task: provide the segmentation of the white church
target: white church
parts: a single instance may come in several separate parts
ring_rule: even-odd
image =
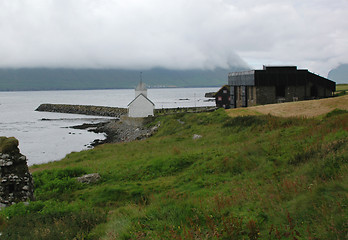
[[[154,115],[154,111],[155,105],[152,101],[148,99],[147,94],[147,89],[145,84],[144,84],[141,79],[140,82],[136,88],[135,89],[135,99],[128,104],[128,117],[138,118],[149,117],[147,116],[152,116]]]

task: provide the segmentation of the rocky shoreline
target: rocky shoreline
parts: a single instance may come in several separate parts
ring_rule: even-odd
[[[38,111],[51,112],[68,113],[101,116],[106,116],[115,118],[114,120],[110,120],[106,122],[102,122],[94,124],[84,124],[76,126],[72,126],[69,128],[79,129],[83,129],[97,133],[106,133],[106,139],[102,140],[96,139],[89,145],[92,147],[106,143],[127,142],[144,139],[152,135],[156,131],[159,126],[159,122],[155,127],[151,128],[144,127],[150,121],[154,121],[155,117],[149,118],[131,118],[127,117],[127,113],[128,109],[124,108],[99,106],[81,105],[55,104],[42,104],[35,110]],[[215,106],[208,106],[204,107],[193,107],[169,108],[155,109],[155,116],[183,113],[187,113],[208,112],[217,110]],[[45,121],[50,119],[41,119]]]
[[[85,129],[85,130],[97,133],[106,133],[106,139],[102,140],[98,139],[94,140],[90,145],[93,147],[103,144],[108,143],[126,142],[130,142],[135,140],[139,140],[147,138],[153,135],[157,130],[160,125],[160,122],[155,126],[150,128],[143,126],[136,126],[128,124],[120,120],[117,119],[104,122],[88,124],[86,123],[84,124],[75,126],[71,126],[70,128],[77,129]]]

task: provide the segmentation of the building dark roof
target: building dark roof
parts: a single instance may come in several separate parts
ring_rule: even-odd
[[[228,77],[229,85],[242,86],[280,86],[278,85],[297,86],[306,85],[311,82],[329,89],[335,91],[336,86],[335,82],[308,71],[307,69],[299,69],[295,66],[264,66],[262,70],[254,70],[239,72],[235,72],[229,73]]]
[[[228,85],[223,85],[215,94],[215,96],[218,92],[222,91],[225,87],[229,92],[230,90],[230,86]]]

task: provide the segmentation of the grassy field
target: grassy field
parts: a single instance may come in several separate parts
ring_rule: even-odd
[[[337,84],[336,87],[336,91],[348,91],[348,84]]]
[[[348,95],[343,95],[345,96],[324,99],[303,101],[295,102],[291,102],[279,104],[275,104],[263,105],[252,107],[240,109],[232,109],[228,110],[228,113],[231,117],[236,116],[257,115],[264,114],[269,114],[274,116],[285,117],[315,117],[322,116],[336,109],[348,110]]]
[[[335,96],[339,96],[346,95],[348,91],[348,84],[338,84],[337,83],[336,88]]]
[[[28,205],[16,204],[0,212],[0,225],[1,239],[200,239],[347,239],[348,153],[348,121],[347,102],[343,97],[343,108],[327,112],[315,118],[293,117],[283,117],[261,114],[259,109],[252,115],[241,113],[234,117],[229,116],[233,111],[220,110],[209,113],[171,115],[157,118],[153,124],[161,123],[159,131],[149,139],[127,143],[101,145],[91,150],[70,154],[60,161],[31,167],[36,187],[35,193],[37,200]],[[94,172],[99,173],[103,179],[99,182],[91,185],[84,185],[76,182],[75,177]],[[192,139],[196,133],[202,138]],[[297,111],[302,111],[300,102]]]

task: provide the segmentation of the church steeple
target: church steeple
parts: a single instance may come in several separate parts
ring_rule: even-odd
[[[143,94],[146,98],[147,96],[147,90],[146,86],[142,81],[142,72],[140,72],[140,81],[136,88],[135,89],[135,97],[136,97],[141,94]]]

